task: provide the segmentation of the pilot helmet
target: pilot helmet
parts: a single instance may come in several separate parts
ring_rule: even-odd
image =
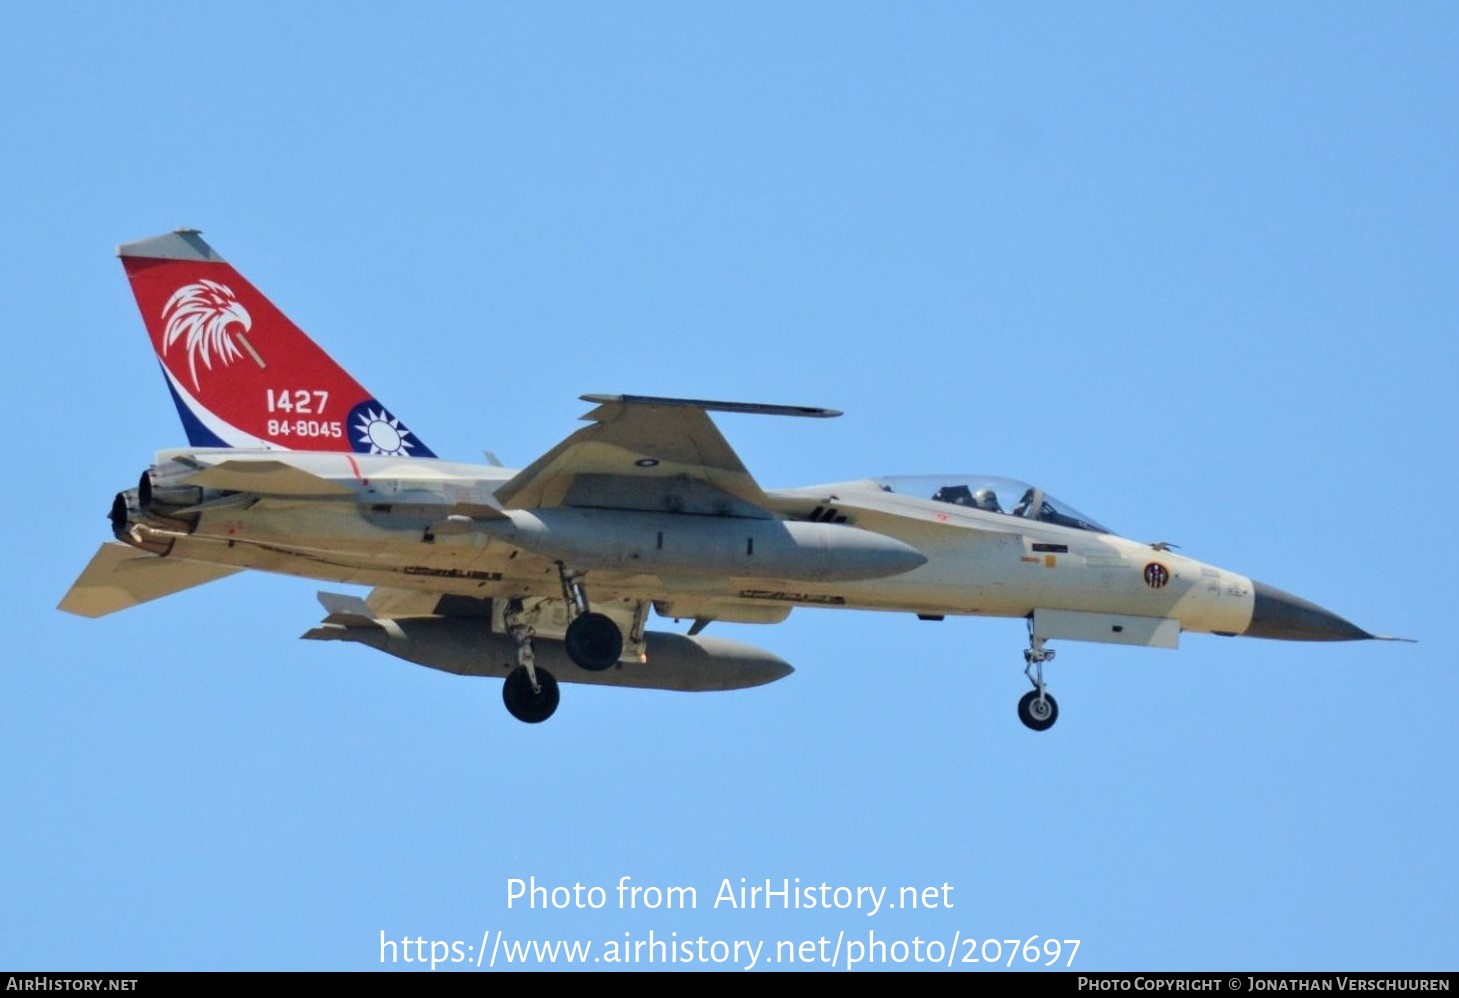
[[[973,493],[973,505],[977,508],[988,511],[1000,512],[1001,508],[995,492],[989,488],[981,488]]]

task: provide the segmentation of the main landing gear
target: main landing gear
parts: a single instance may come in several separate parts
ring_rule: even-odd
[[[1058,716],[1057,702],[1047,692],[1043,674],[1043,664],[1055,658],[1055,652],[1044,647],[1045,638],[1033,634],[1033,622],[1030,618],[1030,647],[1024,651],[1026,664],[1025,673],[1035,688],[1019,700],[1017,709],[1019,718],[1025,726],[1036,731],[1043,731],[1053,726]]]
[[[565,649],[570,659],[581,668],[590,671],[604,671],[618,662],[623,652],[623,635],[617,624],[604,614],[592,612],[579,575],[570,571],[559,561],[558,566],[563,592],[564,601],[571,619],[564,636]]]
[[[532,645],[533,629],[523,624],[514,624],[509,627],[509,633],[516,643],[517,667],[506,677],[502,690],[504,704],[513,717],[525,723],[539,723],[548,719],[556,711],[560,698],[557,680],[546,669],[536,669]]]
[[[503,623],[516,645],[516,666],[506,677],[502,690],[503,702],[512,716],[526,723],[540,723],[553,715],[559,703],[560,695],[557,680],[547,669],[536,667],[533,646],[534,626],[540,607],[526,612],[520,600],[513,600],[508,606]],[[625,637],[617,623],[607,615],[591,611],[580,575],[557,563],[564,603],[570,619],[563,638],[564,650],[574,665],[591,672],[600,672],[617,665],[624,651]],[[644,628],[648,607],[647,602],[639,602],[635,613],[629,639],[642,661],[644,653]]]

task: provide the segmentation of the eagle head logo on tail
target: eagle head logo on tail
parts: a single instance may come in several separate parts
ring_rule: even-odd
[[[164,321],[163,354],[178,340],[185,340],[194,388],[199,388],[197,362],[200,357],[206,369],[212,370],[214,357],[225,367],[245,353],[262,369],[265,363],[244,336],[251,328],[252,318],[228,286],[211,280],[203,279],[181,287],[169,299],[161,312]]]

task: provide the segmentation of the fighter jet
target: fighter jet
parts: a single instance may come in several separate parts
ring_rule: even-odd
[[[367,597],[320,592],[327,615],[304,639],[356,642],[422,665],[464,675],[500,677],[506,710],[523,723],[544,722],[560,704],[559,682],[677,690],[738,690],[782,679],[793,669],[770,651],[700,634],[713,621],[776,624],[798,607],[873,610],[939,620],[950,616],[1021,617],[1029,628],[1023,668],[1032,688],[1018,701],[1017,716],[1032,730],[1048,730],[1059,714],[1044,678],[1053,640],[1077,640],[1174,649],[1183,632],[1307,641],[1385,640],[1302,598],[1156,545],[1121,537],[1033,484],[986,476],[882,477],[779,490],[763,488],[709,418],[715,412],[824,419],[841,414],[825,408],[610,394],[585,395],[588,423],[522,470],[441,460],[395,413],[370,394],[191,229],[122,245],[118,251],[189,444],[159,452],[136,486],[116,493],[109,515],[115,542],[104,543],[59,606],[93,618],[250,569],[372,588]],[[691,623],[686,634],[647,630],[649,613]]]

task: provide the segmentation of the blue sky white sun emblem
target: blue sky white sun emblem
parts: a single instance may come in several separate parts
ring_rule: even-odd
[[[383,407],[372,401],[360,404],[350,413],[349,422],[352,446],[357,452],[391,456],[409,456],[417,444],[411,437],[410,431]]]

